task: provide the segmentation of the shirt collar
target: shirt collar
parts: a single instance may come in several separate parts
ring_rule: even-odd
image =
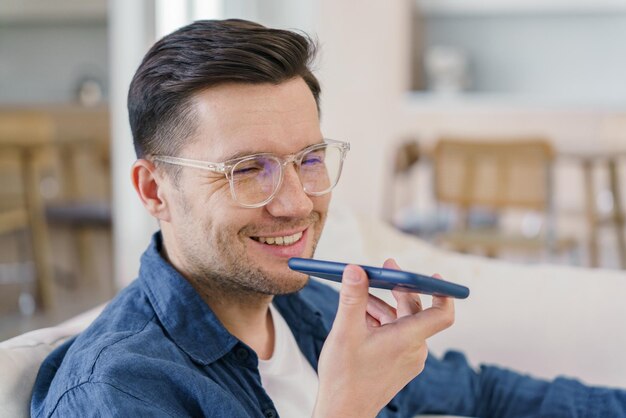
[[[233,335],[229,333],[206,303],[186,279],[167,261],[161,256],[162,242],[162,235],[158,232],[153,235],[151,243],[142,256],[139,277],[143,288],[158,318],[174,342],[195,361],[204,365],[211,363],[229,352],[238,341]]]

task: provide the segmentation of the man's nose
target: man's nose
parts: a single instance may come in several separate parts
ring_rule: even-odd
[[[299,176],[296,168],[294,164],[290,163],[285,165],[282,184],[274,197],[266,206],[267,210],[275,217],[305,217],[309,215],[313,209],[313,202],[309,196],[305,193]]]

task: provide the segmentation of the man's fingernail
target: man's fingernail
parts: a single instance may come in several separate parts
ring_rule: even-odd
[[[360,281],[361,277],[358,270],[354,267],[348,266],[345,271],[345,279],[352,283],[357,283]]]

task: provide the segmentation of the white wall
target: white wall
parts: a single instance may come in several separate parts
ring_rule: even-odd
[[[332,138],[349,141],[352,146],[340,183],[334,193],[333,199],[339,203],[347,205],[359,212],[377,216],[381,212],[386,162],[387,147],[399,134],[403,99],[410,82],[409,66],[410,52],[409,47],[411,16],[410,2],[403,0],[389,2],[348,0],[343,1],[319,0],[314,29],[319,37],[321,46],[319,68],[319,74],[322,85],[322,124],[324,134]]]
[[[107,70],[107,25],[105,20],[63,22],[51,21],[27,21],[7,22],[0,19],[0,104],[64,103],[76,101],[79,83],[87,78],[97,80],[102,86],[106,96]]]
[[[150,0],[135,0],[131,2],[124,0],[109,0],[109,15],[110,35],[109,42],[111,62],[110,73],[111,93],[112,145],[113,225],[113,246],[115,281],[119,287],[126,285],[137,276],[140,256],[147,246],[151,234],[156,228],[156,223],[147,213],[141,204],[132,186],[130,179],[130,169],[135,158],[126,105],[126,99],[130,82],[143,56],[154,41],[154,11]]]
[[[626,84],[624,78],[626,65],[626,13],[567,13],[549,14],[534,13],[530,14],[510,13],[467,16],[468,15],[429,16],[423,29],[428,45],[445,45],[460,48],[469,55],[471,90],[514,93],[535,97],[559,97],[577,100],[583,99],[617,101],[624,103],[626,95]]]

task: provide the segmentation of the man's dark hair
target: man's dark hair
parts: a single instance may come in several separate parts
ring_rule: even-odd
[[[257,23],[241,20],[205,20],[198,21],[181,28],[158,41],[147,53],[135,74],[130,86],[128,98],[128,109],[135,150],[138,158],[153,155],[176,155],[194,133],[196,126],[193,97],[197,93],[207,88],[230,82],[255,84],[266,83],[278,84],[296,77],[302,77],[312,92],[319,110],[320,84],[309,68],[315,57],[316,45],[309,37],[291,31],[267,28]]]

